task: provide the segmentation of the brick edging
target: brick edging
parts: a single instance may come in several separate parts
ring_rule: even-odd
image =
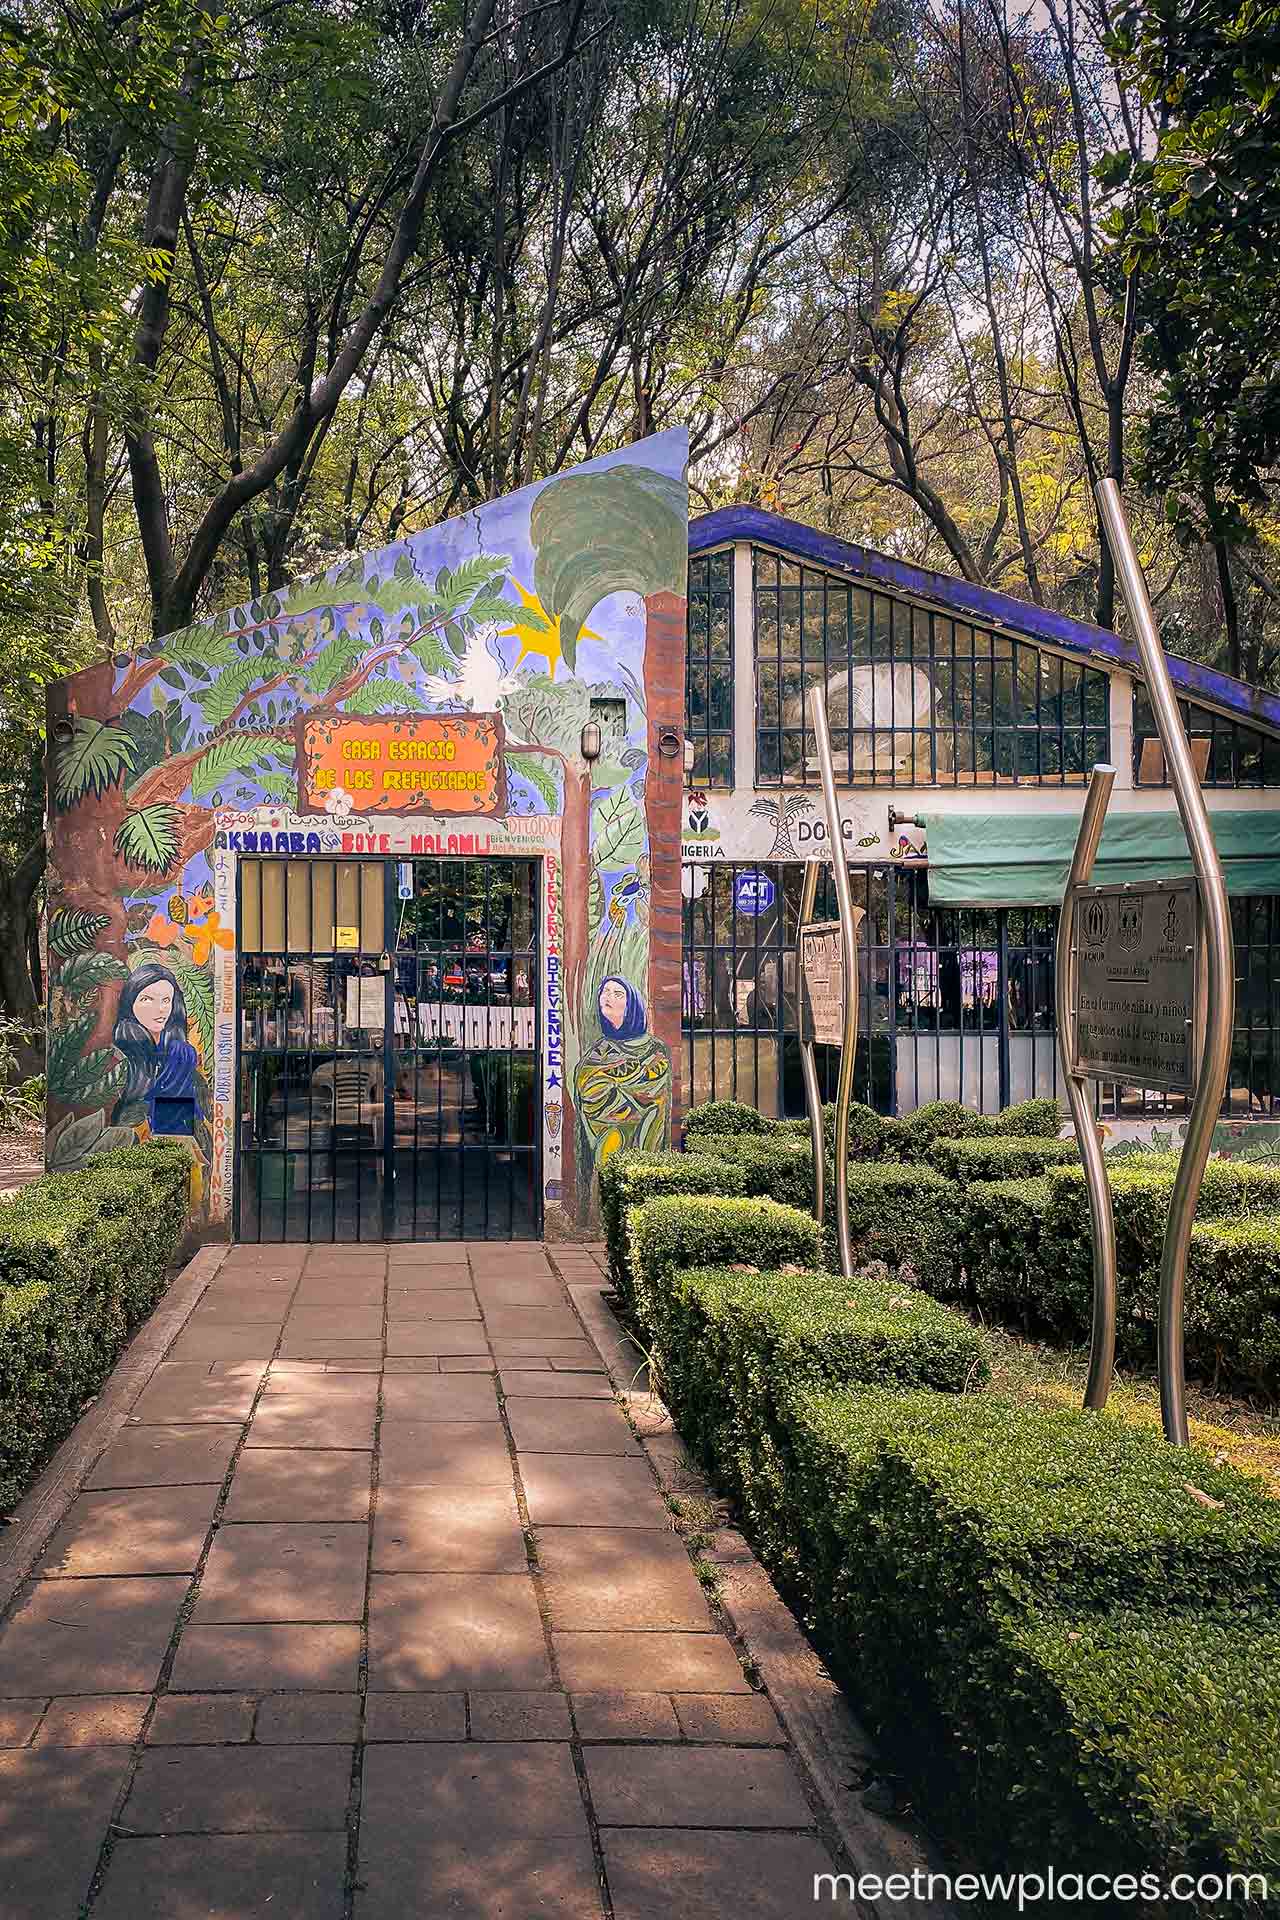
[[[913,1823],[885,1818],[864,1807],[859,1792],[869,1776],[879,1771],[877,1748],[834,1681],[829,1677],[743,1535],[731,1527],[718,1530],[708,1557],[718,1569],[718,1599],[761,1677],[781,1721],[856,1872],[879,1876],[946,1873],[947,1867],[928,1835]],[[642,1357],[604,1301],[599,1283],[584,1283],[562,1276],[575,1308],[618,1393],[628,1405],[633,1404],[632,1379]],[[665,1494],[686,1493],[673,1452],[654,1444],[645,1427],[660,1425],[671,1436],[675,1428],[662,1402],[646,1391],[644,1416],[637,1424],[637,1435]],[[893,1901],[860,1900],[858,1909],[881,1920],[954,1920],[955,1909],[940,1900],[910,1899]]]
[[[123,1427],[135,1403],[227,1254],[226,1244],[202,1246],[176,1276],[158,1304],[121,1353],[94,1401],[62,1442],[15,1507],[0,1537],[0,1614],[7,1609],[78,1494],[93,1462]]]

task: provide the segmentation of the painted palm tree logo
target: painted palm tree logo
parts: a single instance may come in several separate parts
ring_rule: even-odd
[[[750,809],[751,815],[763,817],[772,823],[774,835],[773,844],[764,858],[770,860],[796,860],[801,858],[791,839],[791,825],[793,820],[812,806],[811,798],[803,793],[789,795],[763,796],[756,800]]]

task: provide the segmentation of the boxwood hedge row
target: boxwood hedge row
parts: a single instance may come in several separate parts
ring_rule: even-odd
[[[183,1241],[189,1206],[191,1159],[181,1147],[149,1145],[119,1149],[73,1173],[45,1175],[21,1189],[0,1211],[0,1512],[12,1506],[48,1452],[71,1429],[84,1403],[100,1387],[130,1333],[156,1303]]]

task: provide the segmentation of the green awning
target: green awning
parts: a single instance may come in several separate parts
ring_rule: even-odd
[[[1078,828],[1078,814],[964,813],[936,812],[925,815],[930,903],[939,906],[1051,905],[1061,901]],[[1110,813],[1092,879],[1097,884],[1179,877],[1194,872],[1178,812],[1169,811]],[[1236,895],[1280,894],[1280,810],[1209,812],[1229,892]]]

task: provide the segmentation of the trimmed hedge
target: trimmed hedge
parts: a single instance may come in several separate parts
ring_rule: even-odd
[[[813,1157],[810,1144],[797,1138],[780,1135],[767,1137],[710,1135],[699,1138],[698,1152],[705,1156],[717,1155],[742,1174],[744,1184],[736,1190],[752,1196],[771,1198],[785,1205],[812,1210],[814,1203]]]
[[[662,1349],[666,1338],[663,1317],[669,1303],[672,1277],[679,1269],[730,1265],[737,1262],[764,1270],[788,1265],[812,1270],[820,1266],[819,1233],[814,1219],[806,1213],[765,1199],[712,1196],[656,1198],[628,1211],[628,1256],[633,1310],[642,1329]]]
[[[696,1146],[704,1134],[768,1134],[776,1124],[753,1108],[733,1100],[707,1102],[690,1109],[683,1123],[683,1140],[686,1146]]]
[[[909,1267],[917,1285],[938,1299],[957,1297],[961,1291],[959,1248],[960,1190],[953,1182],[925,1164],[874,1162],[849,1165],[849,1223],[855,1266],[882,1259],[893,1271]],[[833,1202],[824,1225],[825,1262],[834,1273],[839,1271],[837,1232]],[[829,1191],[834,1194],[834,1175]]]
[[[1056,1138],[1061,1132],[1066,1116],[1056,1100],[1048,1098],[1033,1098],[1010,1106],[992,1117],[995,1133],[1001,1136]]]
[[[652,1152],[623,1151],[608,1158],[599,1169],[598,1186],[602,1224],[612,1285],[625,1301],[631,1300],[626,1238],[628,1209],[661,1194],[743,1194],[747,1190],[744,1174],[730,1161],[714,1156],[709,1147],[706,1153]]]
[[[1076,1141],[1045,1137],[995,1136],[982,1137],[940,1138],[932,1144],[926,1156],[927,1162],[946,1176],[963,1184],[973,1181],[995,1181],[1033,1177],[1055,1166],[1079,1163],[1079,1147]]]
[[[44,1175],[23,1188],[0,1211],[0,1512],[11,1507],[49,1451],[71,1429],[85,1402],[104,1381],[130,1332],[156,1303],[181,1244],[187,1220],[192,1162],[185,1149],[164,1145],[124,1148],[98,1158],[74,1173]]]
[[[1042,1176],[1023,1180],[972,1181],[964,1186],[961,1203],[960,1260],[966,1274],[968,1303],[990,1317],[1033,1331],[1042,1324],[1042,1276],[1040,1266],[1040,1239],[1051,1191],[1050,1179]]]
[[[1267,1215],[1234,1221],[1199,1220],[1193,1228],[1189,1252],[1186,1293],[1185,1337],[1188,1366],[1216,1384],[1223,1378],[1273,1397],[1280,1395],[1280,1218]]]

